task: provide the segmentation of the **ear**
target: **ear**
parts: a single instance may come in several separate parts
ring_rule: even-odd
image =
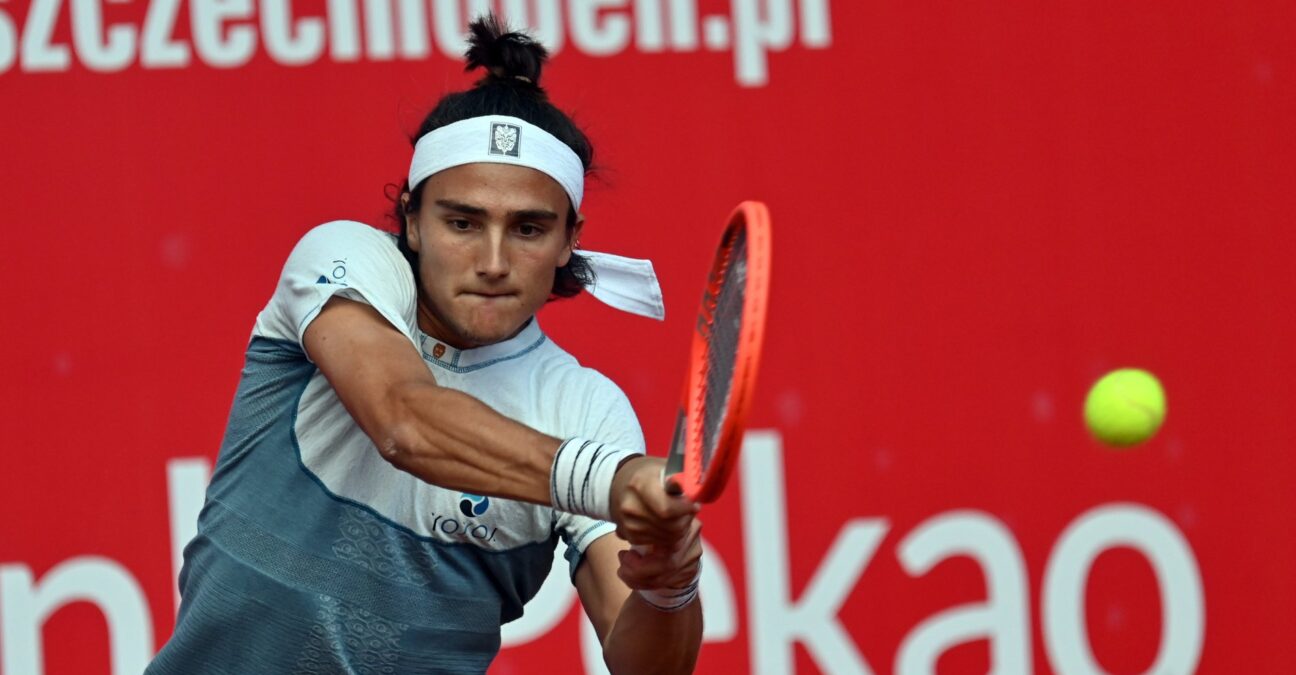
[[[557,267],[562,267],[567,265],[578,242],[585,220],[583,214],[578,213],[575,224],[568,236],[566,244],[560,255],[559,262]]]
[[[420,243],[419,232],[417,226],[417,214],[409,212],[409,205],[410,195],[407,191],[400,196],[401,209],[406,225],[406,237],[409,248],[416,253],[420,251]]]

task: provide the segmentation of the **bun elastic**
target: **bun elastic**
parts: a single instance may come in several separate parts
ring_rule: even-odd
[[[469,24],[469,46],[465,54],[467,72],[481,67],[487,71],[487,76],[478,84],[495,83],[513,86],[529,86],[539,88],[540,76],[543,65],[548,58],[548,51],[531,37],[523,32],[508,31],[493,14],[487,14]]]

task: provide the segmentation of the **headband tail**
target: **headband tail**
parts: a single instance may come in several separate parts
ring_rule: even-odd
[[[618,310],[658,320],[664,320],[665,310],[661,289],[651,261],[586,250],[582,250],[577,253],[587,259],[595,275],[595,281],[587,286],[587,290],[598,300]]]

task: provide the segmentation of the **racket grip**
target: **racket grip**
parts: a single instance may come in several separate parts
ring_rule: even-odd
[[[673,480],[673,474],[667,474],[669,464],[662,468],[661,479],[664,490],[669,496],[676,497],[684,496],[683,488],[677,480]],[[637,544],[632,544],[631,549],[643,555],[649,554],[652,550],[652,546]]]
[[[700,575],[699,569],[699,578],[695,578],[690,585],[683,589],[660,589],[650,590],[640,589],[636,591],[644,601],[663,612],[675,612],[681,610],[693,601],[697,594]],[[661,479],[665,492],[672,497],[681,497],[684,493],[681,485],[674,477],[674,473],[668,474],[669,462],[662,470]],[[632,544],[630,549],[642,555],[650,555],[653,549],[651,545]]]
[[[663,466],[661,477],[664,490],[669,496],[678,497],[683,495],[683,490],[681,485],[676,480],[672,480],[673,474],[667,475],[667,467]],[[651,552],[652,547],[648,545],[636,544],[632,544],[631,549],[641,554],[646,555]]]

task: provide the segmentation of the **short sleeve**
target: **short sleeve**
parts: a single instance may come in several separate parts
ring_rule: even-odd
[[[645,453],[645,441],[636,415],[627,397],[612,381],[592,370],[584,370],[595,379],[584,408],[585,426],[565,435],[577,435],[640,453]],[[555,511],[557,528],[567,547],[566,557],[570,576],[573,580],[588,547],[599,538],[615,532],[615,524],[581,515]]]
[[[397,247],[392,235],[358,222],[334,221],[316,227],[303,236],[288,257],[271,300],[257,318],[253,335],[292,342],[300,346],[306,328],[319,313],[327,301],[336,295],[368,304],[410,340],[415,341],[417,293],[411,268]]]

